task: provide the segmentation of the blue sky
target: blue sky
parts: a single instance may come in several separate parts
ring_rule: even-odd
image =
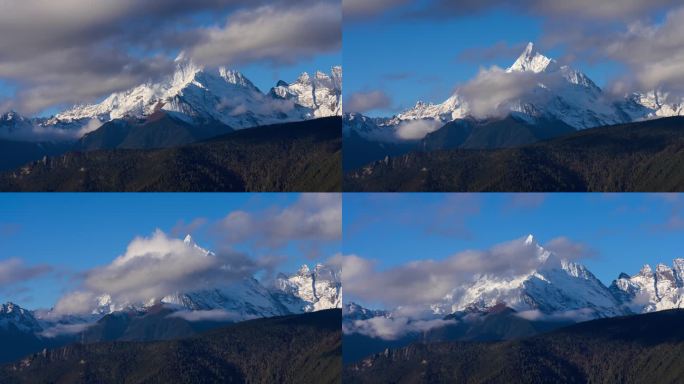
[[[381,270],[413,261],[431,259],[440,260],[464,250],[486,250],[498,244],[533,234],[542,245],[555,238],[565,237],[586,247],[591,257],[580,259],[606,286],[622,272],[635,275],[644,264],[671,263],[674,258],[684,257],[683,243],[684,235],[684,195],[614,194],[470,194],[346,194],[344,200],[343,252],[378,261]]]
[[[268,217],[296,204],[303,196],[296,194],[242,194],[9,194],[0,196],[0,262],[12,258],[20,258],[26,266],[50,265],[55,271],[23,284],[15,284],[4,290],[0,287],[0,302],[12,301],[29,308],[50,307],[67,291],[72,290],[78,283],[78,274],[93,268],[106,265],[125,252],[128,245],[136,236],[150,236],[157,228],[183,239],[188,229],[182,229],[182,225],[189,226],[195,219],[203,219],[205,224],[192,231],[196,242],[205,248],[217,250],[219,238],[227,234],[215,224],[235,210]],[[300,265],[321,262],[340,250],[339,241],[327,242],[317,245],[318,259],[307,257],[307,242],[292,242],[273,249],[253,245],[248,242],[237,243],[232,247],[253,257],[276,256],[285,258],[276,270],[289,273],[296,271]]]
[[[684,49],[680,44],[672,41],[676,12],[680,11],[674,1],[663,1],[653,6],[646,1],[635,1],[626,6],[617,0],[609,0],[601,7],[593,7],[588,1],[566,2],[546,2],[539,0],[526,0],[517,4],[496,0],[484,2],[465,0],[460,3],[438,0],[389,0],[384,10],[379,7],[371,13],[360,1],[350,0],[345,12],[343,49],[346,74],[344,95],[380,90],[391,97],[391,105],[365,111],[369,116],[389,116],[412,106],[419,100],[440,103],[450,96],[456,88],[474,77],[480,69],[495,65],[502,68],[510,66],[520,54],[527,42],[534,42],[542,53],[585,73],[601,87],[610,88],[620,80],[637,90],[641,87],[664,87],[675,82],[675,78],[647,84],[633,84],[635,79],[658,78],[650,73],[657,61],[670,62],[677,59]],[[490,54],[467,55],[474,50]],[[497,46],[502,47],[498,52],[490,52]],[[667,16],[671,13],[670,22],[666,23]]]

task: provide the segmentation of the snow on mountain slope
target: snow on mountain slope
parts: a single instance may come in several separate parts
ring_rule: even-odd
[[[32,125],[29,119],[26,118],[13,111],[11,111],[0,115],[0,139],[4,138],[7,139],[14,137],[20,136],[22,132],[29,131],[29,133],[32,129]]]
[[[38,135],[46,136],[50,139],[74,140],[111,120],[129,118],[146,118],[158,111],[166,111],[183,120],[192,123],[220,122],[234,129],[242,129],[265,125],[299,121],[323,117],[342,115],[341,89],[342,79],[342,67],[334,67],[330,75],[318,71],[312,78],[304,72],[296,82],[289,85],[282,81],[267,94],[260,91],[252,82],[239,72],[224,68],[210,69],[196,65],[182,55],[176,61],[176,69],[174,73],[161,81],[142,84],[132,89],[112,94],[97,104],[75,106],[50,118],[24,118],[13,112],[0,116],[0,137],[13,137],[24,141],[25,136]]]
[[[42,329],[39,323],[34,316],[33,313],[13,303],[10,302],[5,304],[0,304],[0,328],[7,330],[12,326],[21,332],[28,333],[36,333],[41,331]]]
[[[662,264],[657,265],[655,271],[649,265],[645,265],[636,275],[630,276],[623,273],[611,284],[610,289],[621,302],[630,307],[636,312],[643,313],[684,307],[684,259],[674,259],[672,267]]]
[[[536,310],[546,314],[573,311],[584,311],[592,317],[608,317],[626,313],[619,306],[618,302],[607,288],[590,272],[583,265],[569,261],[544,249],[530,236],[522,240],[526,246],[534,249],[540,263],[538,268],[527,273],[514,276],[479,276],[473,281],[455,287],[452,295],[448,295],[442,302],[432,305],[433,310],[440,314],[448,314],[472,308],[486,309],[502,303],[518,311]]]
[[[281,274],[277,277],[275,285],[277,289],[301,300],[305,305],[301,310],[308,312],[334,308],[341,308],[342,293],[342,289],[340,277],[340,271],[336,271],[329,267],[318,263],[312,271],[304,264],[296,274],[289,276]]]
[[[253,277],[247,277],[234,281],[228,281],[222,285],[191,292],[177,292],[161,297],[152,297],[140,302],[119,302],[108,294],[103,294],[96,298],[96,302],[89,314],[101,316],[121,311],[132,310],[144,311],[148,308],[161,304],[181,310],[196,311],[222,310],[228,312],[237,318],[244,319],[275,316],[315,311],[341,307],[341,291],[340,272],[318,264],[312,272],[305,266],[298,272],[290,277],[280,274],[273,286],[266,286]],[[214,253],[200,246],[189,235],[184,238],[183,245],[195,249],[208,256]]]
[[[177,61],[177,67],[173,76],[161,82],[144,84],[128,91],[112,94],[99,104],[78,106],[57,115],[47,123],[84,121],[94,119],[104,122],[116,119],[131,117],[143,118],[159,110],[174,112],[195,122],[208,121],[219,121],[235,129],[240,129],[275,123],[304,120],[312,112],[307,108],[281,100],[276,100],[264,94],[240,73],[225,68],[207,69],[196,65],[190,60],[180,57]]]
[[[541,121],[560,121],[577,129],[583,129],[630,122],[652,118],[682,115],[684,111],[684,103],[671,103],[666,95],[656,92],[645,94],[632,94],[622,98],[616,98],[603,92],[588,76],[539,53],[530,42],[523,52],[510,67],[504,70],[484,70],[474,81],[511,89],[499,89],[510,96],[499,99],[495,90],[490,94],[474,96],[467,83],[442,103],[436,104],[419,101],[414,107],[391,118],[375,119],[378,132],[369,130],[359,131],[360,135],[370,140],[388,141],[402,139],[397,133],[407,123],[418,121],[429,121],[436,125],[443,125],[451,121],[470,117],[478,119],[500,118],[512,114],[531,124]],[[348,116],[344,123],[350,125],[349,129],[355,128]],[[507,85],[499,85],[504,79]],[[470,88],[479,88],[471,84]],[[494,106],[492,100],[498,101]],[[483,112],[483,105],[487,106]]]
[[[479,313],[493,308],[508,307],[523,315],[528,313],[536,318],[549,318],[582,320],[623,315],[630,313],[605,285],[600,282],[585,266],[568,260],[541,247],[532,235],[518,240],[524,248],[531,250],[537,261],[537,267],[527,272],[510,275],[486,275],[474,276],[473,281],[455,282],[452,291],[437,303],[426,303],[425,307],[432,311],[432,319],[443,319],[455,313]],[[420,313],[425,321],[425,312],[399,307],[391,311],[370,310],[353,303],[345,305],[343,321],[348,332],[356,332],[354,327],[363,325],[367,320],[377,317],[382,317],[387,319],[398,318],[412,312]]]
[[[292,100],[297,104],[311,109],[315,118],[334,116],[342,116],[342,67],[337,66],[332,68],[332,73],[330,75],[317,71],[313,78],[307,73],[303,73],[295,82],[291,84],[281,81],[271,90],[271,94],[281,99],[288,100]]]

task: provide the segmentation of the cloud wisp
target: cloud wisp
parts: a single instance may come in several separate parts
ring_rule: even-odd
[[[345,112],[365,113],[377,109],[382,109],[391,107],[392,103],[391,98],[385,92],[378,90],[373,91],[352,93],[347,98],[345,105]]]
[[[7,287],[25,282],[48,274],[54,271],[50,265],[26,265],[22,259],[16,258],[11,258],[4,260],[0,260],[0,290]]]

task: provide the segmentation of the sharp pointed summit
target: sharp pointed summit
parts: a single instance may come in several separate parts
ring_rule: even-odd
[[[544,71],[551,66],[556,64],[556,61],[543,55],[536,50],[533,42],[529,42],[524,51],[510,68],[508,68],[507,72],[530,72],[539,73]]]

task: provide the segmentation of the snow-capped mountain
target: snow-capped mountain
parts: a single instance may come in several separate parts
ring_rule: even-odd
[[[219,121],[235,129],[241,129],[262,125],[336,115],[336,103],[340,99],[329,100],[333,95],[342,93],[329,76],[318,71],[314,81],[309,80],[309,74],[303,74],[297,82],[287,88],[293,97],[273,97],[273,94],[264,94],[249,80],[239,72],[224,68],[208,69],[195,65],[191,60],[181,57],[177,61],[177,68],[173,76],[161,82],[144,84],[127,91],[113,94],[100,103],[93,105],[78,106],[56,115],[49,123],[83,121],[94,119],[105,121],[128,117],[144,118],[159,110],[174,112],[196,121]],[[332,71],[341,77],[341,68],[337,67]]]
[[[334,67],[330,75],[318,71],[313,77],[304,72],[292,85],[282,81],[268,93],[264,93],[240,72],[223,68],[212,69],[199,66],[181,55],[176,61],[175,73],[160,81],[145,83],[126,91],[113,93],[98,104],[79,105],[47,118],[28,119],[13,112],[0,116],[0,133],[7,137],[12,130],[16,135],[18,129],[36,131],[65,130],[74,134],[62,136],[66,139],[74,139],[97,128],[102,124],[117,119],[133,118],[144,119],[160,111],[166,112],[184,121],[195,124],[219,122],[235,129],[241,129],[272,124],[301,121],[317,118],[342,115],[341,93],[342,67]]]
[[[632,313],[614,293],[599,280],[583,265],[573,262],[545,249],[537,243],[533,236],[530,236],[517,240],[525,252],[530,251],[536,259],[536,267],[527,272],[504,276],[488,275],[474,276],[473,281],[455,284],[451,292],[438,302],[426,304],[434,319],[449,319],[453,314],[485,313],[494,308],[507,307],[519,314],[534,313],[535,317],[555,318],[564,320],[600,318],[624,315]],[[343,313],[346,332],[354,333],[358,324],[376,317],[391,318],[405,316],[402,307],[395,310],[370,310],[355,303],[345,304]]]
[[[634,93],[621,98],[617,98],[606,93],[584,74],[540,53],[535,47],[533,43],[529,43],[523,52],[510,67],[502,71],[494,71],[499,76],[508,79],[515,89],[508,90],[512,96],[505,99],[484,113],[473,99],[466,97],[467,92],[460,88],[443,103],[436,104],[419,101],[415,106],[390,118],[378,118],[369,120],[375,127],[371,130],[369,124],[358,125],[359,116],[345,116],[346,129],[365,128],[358,131],[360,135],[370,140],[396,140],[400,135],[396,134],[404,124],[419,121],[426,121],[438,127],[454,120],[472,118],[479,120],[499,118],[510,115],[531,124],[539,122],[559,121],[577,129],[583,129],[637,121],[645,119],[681,115],[684,111],[682,103],[670,103],[665,101],[668,95],[657,92],[645,94]]]
[[[536,310],[548,314],[580,310],[590,313],[592,317],[607,317],[625,314],[618,301],[604,285],[585,267],[546,250],[537,243],[532,235],[520,240],[525,246],[533,249],[539,262],[538,267],[526,273],[513,276],[498,276],[484,275],[478,276],[472,281],[454,288],[453,294],[447,295],[442,302],[431,305],[433,312],[444,315],[473,308],[485,309],[502,303],[518,311]]]
[[[10,328],[16,328],[17,331],[28,333],[36,333],[41,331],[42,329],[39,323],[34,316],[32,312],[25,309],[13,303],[10,302],[5,304],[0,304],[0,329],[11,330]]]
[[[649,265],[645,265],[638,273],[632,276],[623,273],[611,284],[610,289],[621,302],[630,307],[636,312],[641,313],[680,308],[684,307],[684,259],[674,259],[672,267],[659,263],[654,270]]]
[[[200,310],[223,310],[243,319],[301,313],[341,307],[341,289],[340,272],[320,264],[311,272],[306,264],[297,273],[290,276],[280,273],[273,285],[266,286],[253,277],[246,277],[238,281],[228,282],[224,285],[193,292],[178,292],[162,297],[151,297],[145,301],[136,303],[118,302],[108,294],[98,296],[96,305],[90,312],[94,315],[103,315],[126,310],[143,310],[161,304],[174,307],[181,310],[195,311]],[[195,249],[206,255],[213,255],[213,252],[201,247],[189,235],[184,238],[184,245]]]
[[[32,129],[32,125],[29,119],[28,119],[13,111],[11,111],[0,115],[0,138],[8,138],[21,132]]]
[[[303,106],[313,111],[313,117],[342,116],[342,67],[336,66],[332,68],[331,76],[318,70],[312,78],[308,73],[304,73],[293,83],[289,84],[281,80],[271,91],[270,94],[278,98],[286,100],[293,100],[295,104]]]
[[[340,271],[336,271],[329,267],[318,263],[312,271],[304,264],[296,274],[288,276],[281,274],[277,277],[275,285],[277,289],[301,300],[305,305],[300,310],[307,312],[333,308],[341,308],[342,304],[342,289],[340,275]]]

